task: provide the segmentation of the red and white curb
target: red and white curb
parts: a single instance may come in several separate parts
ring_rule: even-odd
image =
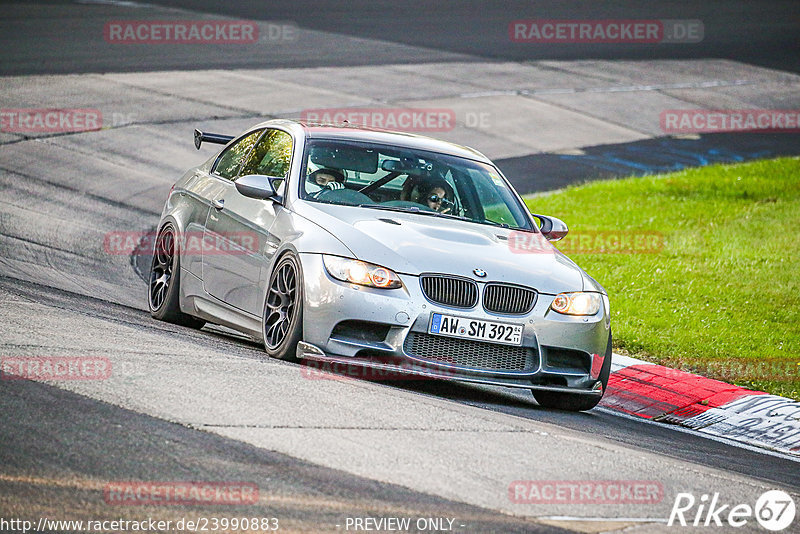
[[[614,353],[608,388],[599,406],[632,416],[683,426],[701,433],[780,452],[800,458],[800,402],[794,400],[744,388],[690,373],[650,363]]]

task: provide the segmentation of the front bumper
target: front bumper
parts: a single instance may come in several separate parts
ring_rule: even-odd
[[[555,295],[540,294],[532,310],[524,315],[504,315],[487,312],[482,305],[484,281],[479,281],[479,303],[473,309],[457,309],[430,302],[423,293],[417,276],[400,275],[405,287],[392,290],[378,290],[338,281],[328,276],[319,254],[300,254],[304,279],[303,340],[298,346],[297,357],[336,368],[357,366],[376,370],[370,376],[435,378],[541,390],[564,391],[589,395],[602,395],[599,377],[606,353],[610,325],[607,304],[593,317],[578,317],[559,315],[548,308]],[[427,333],[432,312],[462,317],[523,325],[522,346],[518,347],[475,341],[466,341]],[[473,355],[462,358],[461,349]]]

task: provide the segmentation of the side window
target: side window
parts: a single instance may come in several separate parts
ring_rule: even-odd
[[[289,171],[292,153],[292,139],[290,135],[280,130],[271,129],[266,132],[252,151],[240,170],[239,175],[257,174],[270,176],[283,177],[287,176]]]
[[[233,179],[236,175],[242,159],[250,150],[257,141],[263,130],[257,130],[241,139],[226,149],[218,160],[213,171],[224,178]]]

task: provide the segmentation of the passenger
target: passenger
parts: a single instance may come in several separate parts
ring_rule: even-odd
[[[454,203],[447,198],[446,189],[442,185],[434,184],[424,189],[423,188],[424,193],[420,199],[421,203],[423,202],[431,209],[440,213],[450,213]]]

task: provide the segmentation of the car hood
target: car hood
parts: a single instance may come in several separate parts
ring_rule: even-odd
[[[566,291],[581,291],[584,287],[584,273],[577,265],[552,246],[540,233],[515,231],[503,228],[420,214],[300,201],[294,207],[296,213],[315,222],[342,241],[358,259],[387,267],[401,274],[447,273],[482,281],[499,281],[533,287],[540,292],[554,294]],[[482,279],[473,272],[477,269],[485,271],[487,275]]]

